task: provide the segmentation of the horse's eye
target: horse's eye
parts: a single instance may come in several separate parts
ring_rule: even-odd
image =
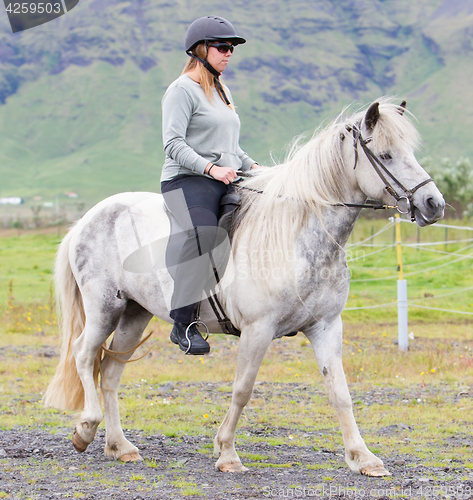
[[[391,154],[389,153],[383,153],[379,155],[382,160],[391,160],[392,158]]]

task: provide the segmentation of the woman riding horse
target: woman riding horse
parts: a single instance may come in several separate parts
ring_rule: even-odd
[[[191,58],[185,67],[181,76],[168,87],[162,101],[163,123],[163,139],[166,156],[161,178],[161,188],[167,207],[188,236],[184,245],[176,250],[178,254],[170,314],[174,322],[170,339],[188,354],[202,354],[210,352],[210,345],[203,339],[196,326],[197,310],[208,275],[207,266],[197,266],[195,259],[210,252],[215,242],[220,199],[231,190],[239,170],[245,171],[258,166],[239,146],[240,119],[235,111],[230,91],[220,83],[219,77],[226,67],[236,45],[246,43],[245,39],[239,36],[231,23],[220,17],[208,16],[197,19],[188,28],[185,41],[186,52]]]

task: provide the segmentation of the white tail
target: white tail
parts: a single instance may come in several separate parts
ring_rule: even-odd
[[[69,248],[73,230],[72,228],[60,244],[56,258],[54,275],[55,279],[56,297],[61,339],[61,347],[59,363],[56,369],[55,374],[45,394],[43,400],[45,407],[53,407],[63,410],[81,410],[84,406],[84,393],[83,386],[77,371],[75,359],[72,350],[73,343],[81,335],[85,325],[85,314],[83,305],[82,296],[72,271],[69,260]],[[98,378],[102,353],[100,349],[94,364],[94,377],[96,388],[98,384]]]

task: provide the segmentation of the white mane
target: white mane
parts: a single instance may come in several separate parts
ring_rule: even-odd
[[[250,267],[253,271],[264,269],[269,277],[275,268],[291,271],[291,252],[293,244],[302,228],[314,214],[321,220],[324,207],[350,201],[350,188],[345,171],[345,164],[342,152],[342,137],[351,142],[352,137],[346,128],[360,123],[365,115],[363,110],[348,118],[339,117],[325,128],[319,131],[304,145],[295,144],[284,163],[273,167],[241,182],[242,204],[240,222],[235,237],[235,248],[243,239],[247,248]],[[415,149],[419,143],[419,135],[409,118],[404,114],[404,110],[387,98],[379,99],[380,117],[373,131],[373,139],[368,146],[376,153],[392,151],[401,152]]]

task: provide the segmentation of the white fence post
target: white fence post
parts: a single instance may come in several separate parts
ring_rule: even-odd
[[[398,308],[398,342],[399,350],[402,351],[407,352],[409,347],[408,344],[408,312],[407,289],[407,281],[403,279],[404,280],[398,280],[397,284]]]
[[[399,278],[397,286],[398,321],[398,344],[399,350],[406,352],[408,351],[408,312],[407,289],[407,281],[403,279],[402,253],[401,232],[400,223],[401,225],[401,220],[399,214],[395,214],[396,230],[397,250],[398,264]]]

